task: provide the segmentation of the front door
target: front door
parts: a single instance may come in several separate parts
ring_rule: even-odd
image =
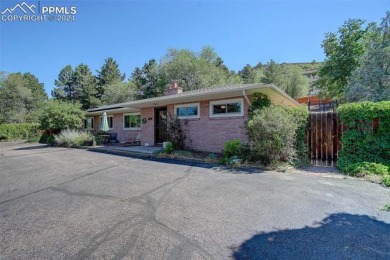
[[[156,108],[155,111],[155,143],[161,143],[167,141],[167,108],[165,107],[161,108]]]

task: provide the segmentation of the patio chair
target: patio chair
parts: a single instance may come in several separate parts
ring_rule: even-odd
[[[110,133],[110,135],[107,139],[108,143],[117,143],[117,133]]]
[[[124,143],[125,146],[140,146],[141,142],[141,134],[142,133],[138,132],[136,137],[134,139],[126,141]]]

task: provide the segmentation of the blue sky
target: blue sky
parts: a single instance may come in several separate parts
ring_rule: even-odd
[[[100,69],[106,57],[113,57],[119,63],[121,71],[128,77],[136,66],[141,66],[151,58],[158,60],[165,54],[168,48],[184,48],[199,51],[203,45],[211,45],[229,68],[237,71],[247,64],[255,65],[259,62],[265,63],[271,59],[280,62],[322,61],[324,57],[321,43],[326,32],[335,31],[348,18],[357,18],[378,22],[390,8],[390,1],[378,0],[335,0],[321,1],[317,0],[295,1],[290,0],[244,1],[97,1],[88,0],[78,1],[44,0],[40,5],[65,6],[74,6],[78,8],[74,22],[0,22],[0,70],[8,72],[31,72],[44,82],[46,91],[50,94],[60,70],[68,64],[75,66],[81,63],[89,65],[93,72]],[[0,11],[23,1],[0,0]],[[35,0],[24,0],[29,4],[38,4]]]

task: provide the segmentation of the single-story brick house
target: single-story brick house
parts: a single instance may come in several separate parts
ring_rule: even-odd
[[[226,141],[233,139],[239,139],[246,143],[247,139],[244,123],[248,118],[248,111],[253,93],[262,93],[268,95],[273,103],[291,107],[295,107],[299,105],[296,101],[272,84],[248,84],[220,86],[184,92],[174,83],[164,91],[165,96],[103,106],[86,111],[86,118],[84,126],[85,130],[99,131],[103,112],[107,113],[110,131],[117,133],[117,141],[122,142],[135,139],[140,132],[141,145],[158,145],[165,141],[167,129],[166,124],[167,114],[175,114],[179,119],[187,121],[187,135],[186,144],[189,148],[201,151],[216,152],[221,152]]]

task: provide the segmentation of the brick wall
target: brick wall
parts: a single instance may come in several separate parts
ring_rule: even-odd
[[[119,113],[117,114],[113,114],[113,128],[108,132],[113,133],[117,133],[117,140],[120,142],[129,141],[127,140],[133,141],[137,135],[140,130],[124,130],[123,127],[123,113]],[[99,131],[100,129],[100,116],[94,116],[94,131],[95,133]],[[111,116],[109,113],[107,116]]]
[[[238,139],[245,143],[247,142],[246,131],[244,127],[244,123],[248,118],[248,104],[244,99],[244,116],[232,117],[210,118],[209,113],[209,107],[210,101],[200,101],[200,118],[196,119],[182,119],[183,123],[187,121],[187,135],[186,144],[189,148],[201,151],[216,152],[222,152],[225,142],[234,139]],[[169,113],[174,113],[174,106],[171,105],[167,107]]]
[[[150,107],[152,108],[141,108],[141,121],[144,117],[147,120],[146,124],[145,124],[141,122],[141,145],[145,145],[145,143],[147,143],[151,146],[155,144],[154,139],[155,124],[154,117],[154,108]]]
[[[248,105],[244,98],[244,116],[232,117],[210,118],[209,115],[209,107],[210,101],[200,101],[200,118],[196,119],[183,119],[182,122],[186,122],[188,131],[187,134],[186,145],[191,149],[210,152],[221,152],[225,142],[234,139],[239,139],[246,144],[247,140],[246,131],[244,128],[244,124],[248,117]],[[146,122],[145,124],[141,122],[141,145],[145,145],[146,142],[151,146],[155,144],[155,127],[154,108],[141,108],[141,119],[146,118]],[[121,142],[134,139],[140,130],[123,130],[123,113],[119,114],[114,114],[113,123],[113,129],[109,131],[118,133],[117,139]],[[94,116],[94,127],[95,131],[99,131],[100,125],[100,120],[99,116]],[[174,105],[168,105],[167,108],[168,113],[174,114]]]

